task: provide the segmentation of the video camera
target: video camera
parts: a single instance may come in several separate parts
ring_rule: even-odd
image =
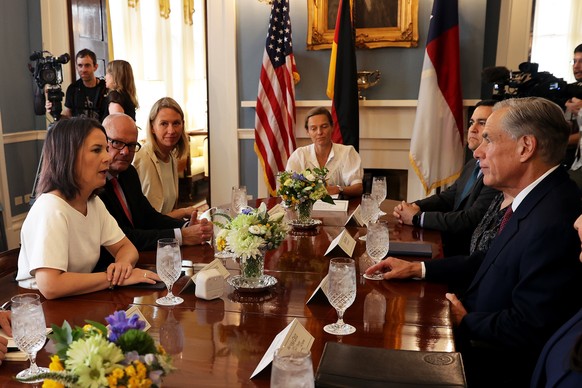
[[[564,109],[566,101],[573,97],[582,98],[582,86],[578,83],[568,84],[561,78],[556,77],[547,71],[539,72],[537,63],[528,62],[524,62],[519,65],[519,71],[513,71],[509,70],[505,67],[493,67],[485,68],[482,73],[482,77],[483,81],[493,84],[492,98],[498,100],[502,100],[510,98],[529,97],[542,97],[554,102]]]
[[[35,114],[42,115],[46,113],[44,105],[45,98],[43,91],[47,84],[47,98],[52,104],[50,113],[57,121],[62,111],[62,99],[64,95],[60,86],[63,82],[62,64],[68,63],[70,59],[69,54],[65,53],[58,57],[54,57],[49,51],[35,51],[30,56],[30,61],[35,61],[34,65],[29,64],[29,68],[36,82],[38,89],[35,93]]]

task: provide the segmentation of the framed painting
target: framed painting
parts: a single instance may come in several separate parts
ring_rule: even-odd
[[[418,0],[352,0],[354,4],[354,22],[356,29],[356,48],[401,47],[418,47]],[[333,40],[339,0],[308,0],[308,19],[307,50],[313,50],[330,49]]]

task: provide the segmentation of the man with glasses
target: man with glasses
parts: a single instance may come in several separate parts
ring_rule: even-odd
[[[122,113],[116,113],[107,116],[103,123],[108,137],[108,151],[111,158],[106,186],[99,196],[109,211],[114,217],[123,231],[139,251],[155,249],[157,240],[163,238],[177,238],[181,245],[193,245],[200,244],[208,240],[212,236],[213,230],[212,224],[204,219],[198,222],[196,210],[192,212],[191,221],[185,224],[183,220],[179,220],[159,213],[152,207],[142,191],[138,174],[132,164],[135,152],[139,151],[141,147],[137,141],[138,133],[135,122],[128,116]],[[102,256],[98,267],[101,268],[101,264],[106,265],[108,257],[102,249]]]
[[[458,254],[468,254],[472,233],[480,222],[498,191],[484,186],[482,173],[476,160],[472,158],[462,169],[460,177],[448,188],[442,192],[412,203],[403,202],[394,208],[394,216],[403,224],[438,230],[442,232],[444,253],[448,256]],[[468,148],[472,152],[479,146],[482,140],[482,131],[496,101],[490,100],[485,100],[478,102],[470,120],[467,138]]]

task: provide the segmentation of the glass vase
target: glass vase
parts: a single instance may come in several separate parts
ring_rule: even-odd
[[[258,286],[262,277],[264,273],[264,264],[265,252],[261,251],[260,254],[244,258],[245,257],[239,257],[239,261],[241,270],[241,277],[244,283],[249,287]]]
[[[297,220],[299,224],[305,226],[313,224],[313,219],[311,218],[311,214],[313,207],[313,201],[304,201],[306,202],[301,202],[296,205]]]

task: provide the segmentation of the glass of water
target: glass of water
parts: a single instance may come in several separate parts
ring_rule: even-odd
[[[304,353],[287,349],[283,347],[276,350],[272,363],[270,387],[287,387],[310,388],[314,388],[314,376],[312,359],[309,351]]]
[[[386,197],[387,193],[387,185],[385,176],[378,176],[374,177],[373,176],[371,192],[371,196],[375,199],[379,209],[381,204]],[[385,215],[386,213],[379,210],[379,215]]]
[[[242,209],[246,207],[248,203],[247,200],[247,195],[246,186],[232,186],[231,203],[231,212],[233,216],[238,215]]]
[[[49,372],[49,368],[39,367],[36,364],[36,356],[38,351],[43,348],[46,341],[46,325],[43,311],[39,295],[31,293],[17,295],[11,298],[12,304],[11,308],[12,312],[11,316],[13,336],[15,342],[19,349],[28,355],[30,362],[30,367],[18,373],[16,377],[20,379],[32,377],[41,373]],[[42,382],[43,378],[38,380],[28,381],[26,383]]]
[[[339,335],[346,335],[354,333],[357,329],[343,321],[343,316],[346,309],[354,302],[356,294],[356,278],[355,263],[353,259],[347,258],[335,258],[330,260],[328,275],[328,285],[327,296],[330,303],[336,310],[338,315],[338,319],[336,323],[330,324],[324,326],[324,331],[330,334]]]
[[[370,224],[367,230],[366,247],[366,251],[375,264],[379,263],[387,254],[389,250],[389,232],[388,225],[382,221],[374,224]],[[377,272],[371,275],[364,274],[364,278],[371,280],[383,280],[383,273]]]
[[[156,268],[158,276],[160,277],[165,284],[168,290],[168,294],[165,296],[157,299],[156,303],[160,305],[169,306],[181,304],[184,300],[180,297],[176,296],[172,293],[172,288],[175,282],[180,276],[182,265],[180,247],[176,238],[166,238],[158,240],[156,256]]]

